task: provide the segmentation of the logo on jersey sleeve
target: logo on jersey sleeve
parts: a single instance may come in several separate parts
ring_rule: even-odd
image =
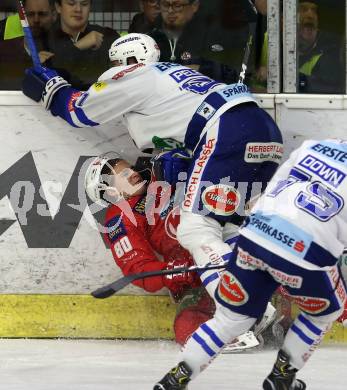
[[[106,223],[107,233],[109,239],[112,243],[114,242],[121,237],[127,234],[126,228],[125,227],[120,216],[116,216]]]
[[[323,312],[328,309],[330,305],[330,301],[327,299],[314,297],[296,296],[291,295],[291,296],[300,309],[309,314],[318,314]]]
[[[244,304],[248,301],[249,297],[248,293],[246,291],[236,277],[231,274],[231,273],[226,271],[222,276],[221,280],[219,284],[218,290],[220,298],[224,300],[227,303],[236,306],[240,306]]]
[[[198,108],[196,112],[207,120],[208,120],[215,114],[216,110],[209,104],[205,102],[203,102]]]
[[[261,163],[267,161],[272,161],[278,163],[281,161],[283,154],[283,144],[274,142],[264,143],[259,142],[257,143],[247,143],[245,149],[244,160],[249,163]]]
[[[68,110],[69,112],[73,112],[75,109],[74,105],[77,100],[82,94],[83,93],[79,91],[72,93],[72,94],[68,102]]]
[[[224,184],[220,184],[207,187],[204,191],[202,195],[202,201],[206,208],[217,215],[228,216],[234,214],[238,207],[240,203],[241,198],[239,192],[233,187],[229,185]]]

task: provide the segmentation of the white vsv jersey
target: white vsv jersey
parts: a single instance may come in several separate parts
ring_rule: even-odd
[[[334,139],[319,141],[310,140],[303,143],[278,170],[268,186],[265,192],[252,209],[252,213],[246,226],[241,229],[241,234],[280,256],[306,269],[328,269],[335,264],[343,249],[347,244],[347,211],[345,205],[347,198],[347,142]]]
[[[225,84],[219,83],[190,68],[170,63],[155,63],[146,65],[140,64],[111,68],[102,75],[97,82],[90,87],[88,91],[83,93],[76,91],[65,105],[64,114],[61,109],[56,113],[63,117],[72,125],[77,127],[94,126],[122,118],[138,148],[142,149],[152,146],[152,136],[171,137],[183,142],[189,121],[202,102],[211,92],[218,91],[224,88]],[[236,87],[225,93],[226,101],[213,117],[216,121],[220,115],[231,107],[246,101],[254,101],[250,94],[239,93]]]

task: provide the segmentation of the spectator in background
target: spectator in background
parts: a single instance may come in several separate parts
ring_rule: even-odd
[[[143,12],[136,14],[133,18],[128,31],[130,33],[143,33],[148,34],[155,26],[155,21],[157,17],[158,17],[160,13],[159,0],[140,0],[140,7]]]
[[[16,5],[14,1],[12,0],[1,0],[0,5],[1,9],[1,12],[5,12],[14,13],[16,12]],[[0,42],[5,39],[5,31],[7,22],[9,18],[10,17],[7,17],[2,20],[0,20]],[[9,15],[12,16],[14,15]]]
[[[246,45],[251,31],[250,26],[251,23],[256,24],[256,18],[251,1],[237,0],[232,1],[228,0],[220,0],[218,10],[214,20],[212,20],[209,28],[208,39],[208,51],[204,53],[206,58],[212,61],[214,71],[209,75],[213,78],[228,83],[234,83],[238,81]],[[253,54],[254,50],[252,50],[251,55],[248,60],[245,83],[248,84],[254,68],[254,58]]]
[[[344,63],[341,58],[341,40],[337,35],[319,30],[319,2],[316,0],[299,0],[298,9],[298,63],[299,83],[298,92],[307,93],[344,93]],[[267,52],[268,38],[266,33],[265,35],[260,60],[255,79],[252,83],[252,90],[258,92],[262,92],[266,91],[267,70]],[[260,5],[259,12],[263,12],[265,8]]]
[[[50,47],[54,55],[52,62],[52,67],[66,70],[69,74],[68,79],[75,88],[86,89],[92,84],[97,76],[108,68],[108,50],[113,41],[119,37],[119,34],[113,29],[96,25],[89,24],[88,20],[91,7],[91,0],[55,0],[56,9],[59,15],[59,19],[50,37]]]
[[[319,31],[319,15],[318,4],[316,0],[300,0],[298,12],[298,29],[299,79],[299,92],[308,93],[344,93],[344,88],[343,63],[341,60],[341,40],[337,37],[324,31]]]
[[[266,16],[267,14],[267,0],[254,0],[254,4],[257,10],[261,15]]]
[[[155,27],[149,34],[157,43],[161,52],[160,61],[167,62],[173,62],[188,66],[218,81],[229,83],[238,81],[234,72],[230,78],[230,69],[220,62],[219,53],[223,48],[220,42],[220,25],[212,33],[207,18],[200,13],[200,0],[160,0],[160,15],[156,20]]]
[[[24,70],[28,67],[32,66],[32,62],[27,44],[24,35],[16,38],[0,41],[0,89],[5,90],[21,90],[21,82],[24,75]],[[23,2],[36,46],[39,52],[41,63],[45,64],[54,54],[50,52],[47,39],[47,35],[56,18],[56,15],[53,3],[48,0],[27,0]]]
[[[160,0],[160,16],[155,27],[150,34],[158,44],[161,54],[160,61],[167,62],[173,62],[188,65],[193,65],[198,69],[202,54],[205,49],[205,42],[206,28],[196,16],[200,4],[199,0]]]
[[[253,92],[267,92],[267,64],[268,44],[267,21],[267,0],[255,0],[254,4],[258,12],[258,16],[257,31],[254,44],[255,44],[255,64],[256,70],[253,78],[251,82],[251,87]]]

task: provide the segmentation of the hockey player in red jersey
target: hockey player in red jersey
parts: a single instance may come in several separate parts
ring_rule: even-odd
[[[195,265],[191,256],[178,242],[175,236],[176,228],[179,222],[178,207],[173,208],[173,198],[170,187],[158,189],[156,185],[151,186],[128,162],[112,154],[108,154],[95,159],[89,167],[86,174],[86,192],[93,202],[108,202],[105,224],[105,240],[110,248],[116,263],[125,275],[141,272],[168,269],[178,267]],[[197,273],[178,274],[152,277],[132,282],[137,286],[148,292],[154,293],[166,287],[175,301],[180,303],[178,307],[174,323],[175,341],[182,345],[191,333],[202,323],[212,317],[215,309],[213,301],[202,286]],[[151,188],[160,190],[151,193]]]
[[[187,250],[180,245],[176,238],[176,228],[179,223],[178,202],[175,202],[175,195],[168,183],[151,180],[153,176],[151,168],[144,170],[139,167],[133,167],[116,153],[112,152],[94,159],[88,167],[85,177],[85,186],[87,194],[93,202],[108,206],[104,227],[105,240],[110,248],[116,263],[125,275],[149,271],[169,269],[194,265],[193,259]],[[182,273],[152,277],[132,282],[137,286],[148,292],[154,293],[165,287],[169,290],[170,294],[178,305],[174,325],[175,341],[183,346],[187,339],[199,326],[213,316],[216,305],[203,286],[197,273]],[[226,353],[258,346],[259,342],[251,330],[235,339],[225,349]],[[262,320],[262,327],[266,327],[270,322]]]

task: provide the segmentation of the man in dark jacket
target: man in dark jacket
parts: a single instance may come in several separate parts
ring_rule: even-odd
[[[128,30],[129,33],[143,33],[148,34],[155,26],[155,21],[157,17],[158,17],[160,13],[159,0],[140,0],[140,5],[142,12],[136,14],[133,18]]]
[[[158,20],[155,28],[150,34],[158,44],[161,52],[160,61],[169,62],[196,64],[197,65],[204,49],[206,29],[199,18],[195,16],[199,8],[200,4],[199,0],[177,0],[173,3],[166,0],[160,0],[160,6],[161,16]]]
[[[91,25],[88,21],[91,5],[91,0],[76,0],[72,1],[64,0],[55,0],[56,9],[60,17],[58,22],[52,32],[49,43],[51,50],[54,54],[52,61],[52,67],[59,69],[63,69],[69,73],[69,80],[74,87],[81,89],[87,89],[101,73],[108,69],[108,50],[111,44],[120,36],[115,30],[97,25]]]
[[[242,31],[242,38],[237,30],[223,34],[220,24],[220,19],[214,20],[213,15],[208,14],[202,10],[199,0],[176,0],[173,2],[166,0],[160,0],[160,7],[161,14],[156,23],[156,27],[149,33],[155,40],[160,48],[161,54],[160,61],[177,63],[187,65],[216,80],[228,83],[232,83],[238,81],[238,75],[241,64],[241,60],[248,34]],[[217,14],[224,9],[221,2],[216,2]],[[244,41],[241,45],[240,49],[240,41]],[[238,54],[235,58],[235,50]],[[238,64],[235,68],[235,62]],[[229,50],[232,46],[233,50]],[[232,59],[237,58],[236,61]]]

